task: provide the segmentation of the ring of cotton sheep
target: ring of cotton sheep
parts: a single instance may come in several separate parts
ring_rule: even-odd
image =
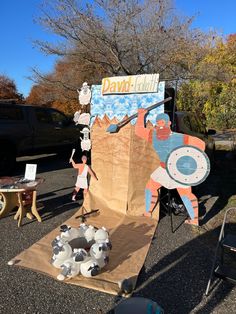
[[[61,269],[61,273],[57,277],[58,280],[62,280],[74,277],[80,274],[86,277],[90,277],[95,276],[106,266],[109,261],[109,253],[112,247],[109,237],[108,231],[103,227],[99,229],[91,225],[81,224],[77,229],[63,224],[60,228],[61,234],[55,238],[52,242],[53,257],[52,258],[51,263],[55,268]]]

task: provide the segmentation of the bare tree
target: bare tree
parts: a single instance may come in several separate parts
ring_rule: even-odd
[[[59,44],[37,41],[36,43],[44,53],[70,58],[76,61],[99,66],[106,75],[126,75],[158,72],[164,77],[186,78],[192,73],[195,62],[204,55],[204,50],[199,49],[207,39],[201,32],[190,30],[192,18],[179,17],[176,13],[171,0],[146,0],[142,1],[134,0],[94,0],[92,5],[90,1],[65,0],[46,0],[41,7],[42,14],[38,21],[44,28],[62,38]]]

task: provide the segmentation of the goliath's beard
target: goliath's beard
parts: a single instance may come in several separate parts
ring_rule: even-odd
[[[165,140],[169,138],[171,131],[170,127],[168,126],[161,127],[157,126],[156,127],[156,131],[157,139],[161,140]]]

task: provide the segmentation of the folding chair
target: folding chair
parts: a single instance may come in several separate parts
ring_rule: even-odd
[[[209,292],[211,285],[213,276],[222,280],[226,280],[232,283],[236,284],[236,233],[226,232],[226,226],[227,218],[228,214],[234,211],[236,217],[236,208],[228,208],[225,213],[217,245],[214,259],[210,275],[205,294],[207,296]]]

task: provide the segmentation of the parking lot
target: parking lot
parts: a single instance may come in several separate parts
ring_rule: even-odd
[[[122,298],[96,291],[62,283],[38,273],[29,270],[7,265],[8,261],[22,251],[30,246],[52,230],[61,224],[78,210],[79,204],[71,202],[71,193],[73,189],[76,174],[69,164],[67,159],[53,155],[29,160],[38,164],[37,176],[45,178],[45,182],[39,187],[38,201],[45,206],[41,211],[43,222],[39,223],[35,220],[30,221],[25,218],[22,227],[18,228],[12,214],[0,220],[0,233],[2,241],[0,268],[1,285],[0,302],[0,312],[8,314],[17,312],[29,313],[109,313]],[[230,283],[219,283],[209,297],[204,296],[214,253],[214,246],[216,242],[219,228],[202,232],[188,225],[182,225],[175,233],[171,232],[169,216],[165,216],[160,220],[148,255],[143,268],[140,273],[136,289],[133,295],[147,297],[155,301],[162,306],[166,313],[236,313],[236,290]],[[26,159],[20,159],[17,164],[16,175],[23,175]],[[174,224],[181,222],[182,217],[174,217]]]

